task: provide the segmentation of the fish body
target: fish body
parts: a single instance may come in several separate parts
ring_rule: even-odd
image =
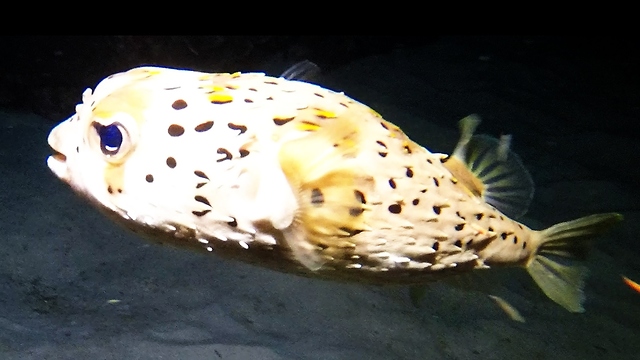
[[[462,122],[462,139],[452,155],[433,153],[408,138],[398,127],[382,118],[376,111],[341,93],[306,82],[254,73],[216,74],[145,66],[105,78],[94,91],[86,90],[75,114],[52,130],[48,141],[56,153],[47,160],[52,172],[118,222],[158,242],[213,253],[286,272],[321,278],[383,284],[419,284],[449,275],[500,266],[526,266],[547,295],[571,311],[581,311],[583,271],[561,265],[543,256],[546,252],[570,258],[581,255],[584,242],[567,240],[595,234],[621,218],[618,214],[599,214],[537,232],[509,217],[523,214],[532,196],[533,184],[517,157],[508,149],[508,137],[498,140],[472,135],[478,120],[472,117]],[[560,272],[561,292],[545,279]]]

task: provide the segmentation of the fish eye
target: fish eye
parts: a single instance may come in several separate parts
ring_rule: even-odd
[[[90,144],[97,152],[103,156],[105,160],[113,164],[118,164],[122,162],[127,154],[132,150],[134,141],[129,130],[132,126],[123,126],[123,120],[125,123],[130,119],[120,116],[117,121],[113,121],[109,123],[94,121],[91,124],[88,135]]]
[[[118,123],[114,123],[105,126],[100,124],[93,124],[100,138],[100,148],[104,155],[111,156],[116,155],[119,151],[123,142],[123,137],[122,130],[120,130],[121,125]]]

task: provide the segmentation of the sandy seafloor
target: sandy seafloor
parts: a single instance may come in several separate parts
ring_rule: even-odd
[[[296,277],[210,256],[149,244],[109,222],[52,175],[44,163],[49,150],[45,139],[54,122],[34,115],[0,112],[1,215],[0,278],[0,359],[637,359],[640,353],[640,296],[622,283],[620,273],[640,281],[639,209],[638,101],[639,93],[638,72],[626,74],[630,60],[596,49],[586,54],[532,41],[519,43],[473,42],[445,37],[424,47],[397,50],[392,53],[362,59],[321,75],[317,82],[346,93],[378,110],[385,118],[401,126],[408,135],[432,151],[449,152],[458,139],[457,120],[473,112],[484,118],[479,133],[513,133],[513,146],[531,172],[537,186],[533,204],[522,222],[537,228],[596,212],[620,211],[627,218],[619,227],[598,239],[588,263],[591,272],[586,289],[586,313],[572,315],[545,297],[522,269],[510,270],[493,279],[494,293],[511,302],[527,320],[522,324],[511,320],[484,294],[439,283],[430,285],[421,307],[413,308],[405,288],[342,284]]]

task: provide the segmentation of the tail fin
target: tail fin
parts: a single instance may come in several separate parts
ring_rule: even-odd
[[[623,219],[622,215],[617,213],[606,213],[588,216],[574,220],[557,224],[539,232],[541,243],[536,255],[528,265],[527,270],[534,280],[548,297],[571,312],[584,312],[582,304],[584,300],[583,288],[587,270],[585,266],[574,263],[570,260],[584,260],[588,251],[588,239],[603,232]]]

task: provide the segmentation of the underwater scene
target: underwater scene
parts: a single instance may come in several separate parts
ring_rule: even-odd
[[[2,245],[0,249],[0,359],[614,359],[636,359],[640,351],[640,206],[640,158],[636,149],[640,128],[640,50],[637,41],[603,37],[453,37],[169,36],[59,37],[4,37],[0,41],[4,54],[0,76],[0,165]]]

